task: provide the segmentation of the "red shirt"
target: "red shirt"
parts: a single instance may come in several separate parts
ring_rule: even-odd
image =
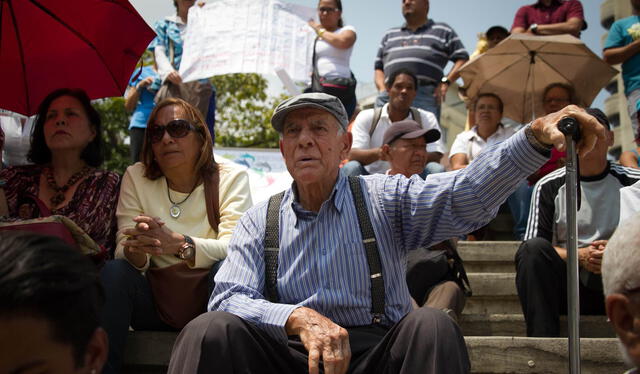
[[[527,30],[533,24],[539,24],[539,25],[560,23],[565,22],[571,18],[579,18],[584,21],[584,16],[582,4],[577,0],[569,0],[565,1],[554,1],[548,8],[539,2],[535,4],[523,6],[517,11],[512,27],[512,30],[517,27],[521,27]]]

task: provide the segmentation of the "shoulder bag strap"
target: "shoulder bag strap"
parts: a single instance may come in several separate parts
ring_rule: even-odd
[[[278,257],[279,253],[279,212],[281,203],[284,195],[284,192],[271,196],[268,203],[267,211],[264,246],[265,248],[264,256],[265,266],[265,284],[266,298],[271,302],[278,302],[279,298],[277,290]]]
[[[317,43],[320,37],[318,36],[317,36],[314,41],[313,47],[312,62],[312,80],[315,79],[319,80],[320,78],[317,67],[317,60],[316,49]]]
[[[412,116],[413,120],[418,123],[421,127],[423,126],[422,121],[422,119],[420,113],[418,109],[414,107],[410,107],[410,109]]]
[[[349,177],[349,183],[358,217],[359,225],[369,267],[371,284],[372,306],[373,324],[379,324],[382,320],[385,310],[385,290],[380,257],[376,238],[366,205],[359,177]]]
[[[372,137],[374,132],[381,117],[382,111],[382,107],[374,108],[374,112],[372,122],[370,128],[369,135],[370,139]]]
[[[214,173],[204,179],[205,200],[207,212],[207,216],[210,226],[218,234],[218,226],[220,222],[219,199],[219,169],[216,163]]]

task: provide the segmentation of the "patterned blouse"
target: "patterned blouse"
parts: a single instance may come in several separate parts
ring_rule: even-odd
[[[81,228],[100,246],[112,253],[115,247],[115,236],[117,229],[117,223],[115,215],[119,193],[120,177],[116,172],[97,170],[81,181],[68,204],[50,213],[65,216],[72,220]],[[40,213],[33,200],[39,194],[40,178],[44,166],[36,165],[30,165],[6,168],[0,171],[0,178],[7,182],[4,188],[10,217],[26,219],[40,217]]]

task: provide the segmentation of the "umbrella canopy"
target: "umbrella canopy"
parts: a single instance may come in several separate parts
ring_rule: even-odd
[[[155,34],[127,0],[0,0],[0,81],[2,85],[0,92],[0,108],[28,115],[35,114],[38,105],[50,91],[64,87],[85,89],[92,99],[113,96],[122,96],[137,62]]]
[[[616,75],[617,71],[592,52],[582,41],[570,35],[540,36],[525,34],[513,34],[498,45],[475,59],[468,62],[462,67],[460,72],[465,84],[466,94],[471,100],[481,93],[493,92],[502,98],[505,105],[504,116],[523,123],[545,114],[542,105],[543,90],[550,84],[558,82],[570,84],[575,88],[577,104],[581,106],[589,106],[602,88]]]

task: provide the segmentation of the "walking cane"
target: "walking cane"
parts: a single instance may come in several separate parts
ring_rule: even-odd
[[[578,161],[576,151],[576,145],[580,138],[580,130],[578,122],[574,118],[564,117],[558,124],[559,130],[564,134],[567,147],[566,178],[565,180],[568,241],[567,242],[567,266],[568,282],[567,293],[568,305],[569,357],[570,361],[569,374],[580,374],[580,344],[579,321],[580,316],[579,307],[578,251],[577,242],[577,215],[579,194],[578,169]]]

